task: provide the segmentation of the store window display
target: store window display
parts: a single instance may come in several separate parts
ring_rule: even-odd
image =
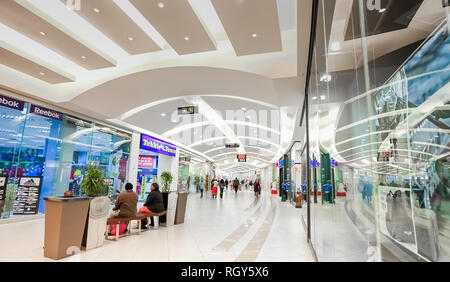
[[[124,132],[77,118],[37,105],[0,95],[0,213],[2,218],[8,218],[14,215],[25,215],[41,213],[45,213],[45,204],[44,197],[63,195],[66,190],[71,190],[75,196],[81,196],[80,185],[83,177],[86,173],[86,166],[90,163],[100,166],[103,170],[112,196],[116,193],[120,192],[128,176],[127,168],[130,149],[131,135]]]

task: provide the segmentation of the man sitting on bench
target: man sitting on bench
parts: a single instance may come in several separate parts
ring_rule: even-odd
[[[148,196],[144,205],[139,211],[140,212],[146,212],[159,213],[164,211],[164,208],[163,197],[160,191],[159,190],[159,185],[156,183],[152,183],[151,187],[151,191]],[[142,229],[147,229],[147,220],[143,218],[142,223]],[[151,219],[151,226],[154,226],[154,220],[152,216]]]
[[[114,213],[113,213],[112,217],[132,217],[136,215],[138,199],[138,195],[133,191],[133,184],[129,183],[128,182],[125,186],[125,191],[121,193],[118,197],[116,201],[115,207],[113,209]]]

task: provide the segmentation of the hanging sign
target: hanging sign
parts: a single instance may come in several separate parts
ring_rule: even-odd
[[[14,204],[13,210],[13,214],[16,215],[37,214],[39,206],[40,195],[41,191],[42,177],[21,177],[19,180],[19,184],[16,197]]]
[[[171,156],[175,156],[176,154],[176,146],[172,144],[150,136],[149,135],[141,134],[141,139],[140,148],[146,150],[159,153],[162,154]]]
[[[237,154],[238,163],[239,162],[247,162],[246,158],[246,154]]]
[[[198,106],[193,105],[195,106],[191,106],[179,107],[178,110],[178,115],[189,115],[198,113]]]

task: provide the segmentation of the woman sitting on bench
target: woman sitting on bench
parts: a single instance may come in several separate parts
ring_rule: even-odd
[[[159,190],[159,185],[156,183],[152,183],[151,187],[151,191],[146,200],[143,207],[138,211],[140,212],[144,212],[144,213],[149,211],[155,213],[159,213],[164,211],[164,208],[163,197],[160,191]],[[146,229],[147,221],[146,219],[143,219],[141,225],[142,225],[142,229]],[[154,221],[152,216],[151,219],[151,226],[154,226]]]

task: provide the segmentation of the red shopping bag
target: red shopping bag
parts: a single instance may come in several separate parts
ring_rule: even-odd
[[[127,227],[127,224],[123,223],[119,223],[119,235],[123,235]],[[113,224],[111,228],[111,235],[116,235],[116,228],[117,230],[116,224]]]

